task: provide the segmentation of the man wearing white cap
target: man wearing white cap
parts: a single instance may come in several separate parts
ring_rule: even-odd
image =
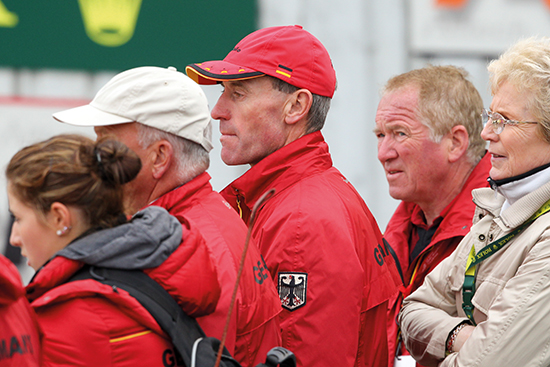
[[[210,176],[206,171],[209,165],[209,152],[212,148],[211,139],[211,122],[207,100],[201,88],[184,74],[173,68],[139,67],[122,72],[111,79],[96,95],[90,104],[53,114],[54,119],[70,124],[84,126],[93,126],[98,138],[108,135],[113,136],[127,145],[141,157],[142,168],[136,179],[124,186],[125,211],[130,216],[147,205],[157,205],[165,208],[173,215],[188,218],[200,231],[216,260],[222,293],[216,310],[213,314],[197,319],[207,335],[221,339],[246,237],[247,228],[230,206],[209,184]],[[256,246],[250,246],[246,257],[235,306],[229,326],[226,343],[228,349],[243,366],[252,366],[265,361],[266,354],[271,348],[280,344],[280,330],[277,316],[280,309],[273,283],[266,274],[265,264]]]
[[[398,278],[393,261],[384,245],[378,225],[362,199],[350,183],[332,164],[327,145],[321,133],[336,85],[336,76],[328,53],[320,41],[299,26],[286,26],[261,29],[243,38],[224,59],[188,65],[186,72],[194,80],[201,84],[223,83],[224,90],[212,112],[212,117],[220,121],[222,159],[227,165],[250,164],[251,168],[221,192],[247,222],[257,199],[272,188],[276,192],[258,212],[252,236],[256,240],[277,285],[282,308],[283,346],[295,353],[300,366],[387,366],[386,310],[388,298],[397,290]]]

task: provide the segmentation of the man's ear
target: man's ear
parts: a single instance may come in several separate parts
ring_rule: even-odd
[[[313,98],[312,94],[309,90],[305,89],[299,89],[299,90],[291,94],[287,101],[285,105],[285,123],[292,125],[302,120],[306,121],[309,112],[312,104]]]
[[[448,146],[449,162],[456,162],[467,153],[467,151],[469,144],[469,137],[468,133],[466,129],[463,125],[458,125],[453,127],[447,136],[448,140]]]
[[[158,180],[161,179],[170,167],[174,158],[174,153],[172,145],[168,141],[164,140],[159,140],[150,147],[152,155],[152,173],[154,178]]]

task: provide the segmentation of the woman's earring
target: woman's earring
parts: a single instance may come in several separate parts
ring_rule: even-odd
[[[72,227],[70,225],[69,227],[65,226],[64,225],[63,229],[60,229],[56,231],[56,234],[59,236],[61,236],[67,233]]]

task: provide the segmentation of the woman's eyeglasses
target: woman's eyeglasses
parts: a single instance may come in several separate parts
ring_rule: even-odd
[[[519,121],[511,120],[505,118],[500,114],[496,112],[493,112],[487,109],[483,109],[481,115],[483,126],[484,127],[491,121],[493,130],[496,134],[500,134],[503,130],[506,125],[529,124],[538,124],[538,122]]]

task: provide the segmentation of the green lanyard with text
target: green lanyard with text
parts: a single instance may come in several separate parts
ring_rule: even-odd
[[[476,324],[473,315],[473,306],[472,301],[475,291],[475,277],[477,265],[494,254],[507,244],[512,239],[542,215],[550,211],[550,199],[527,221],[513,231],[482,248],[476,255],[475,251],[475,247],[473,244],[470,252],[466,266],[464,283],[462,291],[463,299],[462,307],[466,315],[475,326]]]

